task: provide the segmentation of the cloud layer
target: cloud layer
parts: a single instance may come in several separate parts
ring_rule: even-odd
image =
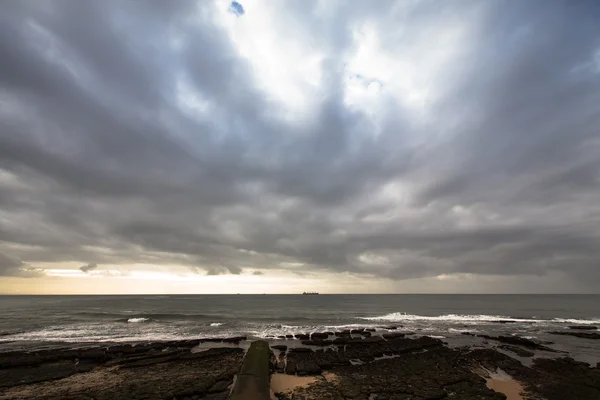
[[[25,264],[75,262],[106,264],[180,265],[212,275],[264,270],[349,272],[393,279],[406,279],[458,274],[543,276],[557,271],[582,284],[600,281],[600,9],[596,1],[486,1],[356,2],[351,8],[336,2],[303,1],[295,3],[243,2],[234,16],[228,2],[21,1],[7,1],[0,16],[0,253],[0,275],[27,275]]]

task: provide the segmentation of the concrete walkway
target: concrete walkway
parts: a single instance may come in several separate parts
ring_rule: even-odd
[[[240,372],[237,377],[230,400],[270,400],[269,346],[266,341],[254,341],[251,345],[244,359]]]

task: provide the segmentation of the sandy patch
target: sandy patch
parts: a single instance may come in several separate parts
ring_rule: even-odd
[[[523,392],[523,388],[521,384],[505,372],[499,368],[498,368],[496,372],[488,372],[488,377],[486,375],[487,387],[497,392],[503,393],[507,396],[507,400],[523,400],[521,393]]]
[[[523,389],[521,385],[518,381],[512,380],[505,380],[487,379],[487,387],[497,392],[503,393],[507,396],[507,400],[523,400],[521,393]]]
[[[271,376],[271,388],[274,393],[289,392],[294,390],[295,388],[308,386],[308,385],[317,381],[319,379],[316,377],[303,377],[299,376],[276,373]]]
[[[331,384],[334,384],[338,382],[339,381],[339,377],[335,374],[330,372],[323,372],[322,375],[327,382]]]

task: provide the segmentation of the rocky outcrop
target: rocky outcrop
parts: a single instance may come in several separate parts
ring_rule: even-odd
[[[489,340],[493,340],[497,341],[511,345],[521,346],[530,349],[552,352],[559,352],[559,351],[546,346],[536,341],[530,339],[524,338],[517,336],[501,336],[477,335],[479,337],[484,338]]]
[[[597,330],[598,328],[597,326],[587,325],[572,325],[567,327],[570,329],[577,330]]]
[[[58,399],[71,400],[91,398],[99,400],[122,400],[160,398],[177,399],[175,400],[209,398],[214,400],[227,398],[230,386],[243,358],[243,350],[238,348],[214,348],[199,352],[192,353],[189,348],[175,347],[181,345],[189,347],[189,343],[163,342],[130,347],[122,345],[97,349],[91,354],[91,349],[79,350],[49,350],[28,355],[17,358],[18,362],[24,363],[27,357],[34,364],[0,368],[0,399],[23,400],[45,400]],[[64,358],[68,354],[75,354],[74,359]],[[88,358],[90,354],[98,355],[98,358]]]
[[[517,346],[507,345],[501,345],[497,347],[510,352],[511,352],[521,357],[530,357],[534,356],[534,352],[531,351]]]
[[[568,331],[553,331],[548,333],[551,333],[549,334],[560,335],[571,336],[586,339],[596,340],[600,339],[600,333],[590,332],[572,331],[574,332]]]

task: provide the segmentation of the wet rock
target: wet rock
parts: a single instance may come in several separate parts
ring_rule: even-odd
[[[471,336],[475,336],[475,334],[471,332],[461,332],[461,335]]]
[[[238,336],[236,337],[226,338],[221,341],[224,343],[228,343],[239,344],[240,341],[248,340],[246,336]]]
[[[294,338],[294,335],[290,334],[286,334],[285,337],[288,339],[290,339]]]
[[[524,357],[530,357],[534,356],[534,352],[527,350],[517,346],[509,345],[501,345],[497,347],[509,351],[519,356]]]
[[[310,338],[311,337],[307,334],[296,334],[295,337],[296,339],[303,340],[309,340]]]
[[[23,385],[65,378],[78,372],[76,366],[75,362],[67,360],[46,363],[45,364],[31,367],[19,367],[4,369],[0,369],[0,387],[9,387],[19,385]]]
[[[398,328],[398,326],[386,326],[382,329],[393,330],[399,329]]]
[[[274,349],[282,351],[286,351],[288,347],[287,345],[272,345],[270,346],[273,350]]]
[[[313,333],[310,335],[310,339],[315,340],[321,340],[326,339],[330,336],[326,333],[320,333],[316,332],[318,333]]]
[[[313,351],[313,350],[309,348],[305,348],[299,347],[297,348],[293,348],[289,349],[289,353],[291,354],[298,353],[312,353]]]
[[[520,346],[531,349],[540,350],[551,352],[558,352],[558,351],[543,345],[536,341],[516,336],[501,336],[495,337],[487,335],[476,335],[486,339],[499,341],[508,344]]]
[[[600,333],[590,332],[583,332],[577,331],[573,332],[565,331],[552,331],[554,332],[549,332],[550,334],[559,335],[573,336],[575,337],[587,339],[596,340],[600,339]]]
[[[285,371],[285,361],[282,359],[278,361],[275,368],[278,373],[284,373]]]
[[[533,372],[527,376],[527,385],[526,389],[533,391],[540,397],[549,400],[575,399],[582,400],[591,400],[600,399],[600,370],[594,368],[590,368],[588,364],[582,362],[578,362],[570,358],[562,358],[558,359],[534,359]]]
[[[299,362],[297,365],[297,371],[298,375],[316,375],[321,373],[321,369],[317,363],[310,359],[304,362]]]
[[[218,381],[212,386],[208,389],[208,393],[213,393],[226,391],[233,382],[232,380],[228,381]]]
[[[284,335],[280,335],[276,337],[280,339],[284,339],[287,337]]]
[[[333,344],[333,341],[329,340],[304,340],[301,343],[304,345],[317,346],[327,346]]]
[[[385,339],[388,340],[399,338],[403,338],[405,337],[405,333],[400,333],[397,332],[393,333],[385,333],[381,336]]]
[[[198,399],[217,389],[227,388],[226,383],[231,381],[238,370],[244,353],[240,348],[217,348],[195,353],[174,346],[174,342],[165,342],[160,344],[145,344],[141,346],[118,345],[109,353],[109,362],[120,362],[119,368],[108,368],[98,365],[93,369],[79,358],[54,362],[44,362],[36,366],[9,368],[0,369],[1,398],[8,398],[16,400],[89,399],[105,400],[162,399]],[[60,357],[80,350],[74,349],[63,351],[52,350],[56,357]],[[80,379],[62,379],[74,373],[82,373],[81,369],[86,371]],[[171,349],[157,352],[156,348]],[[145,349],[147,353],[141,353],[139,349]]]
[[[296,363],[294,359],[292,358],[288,358],[285,368],[285,373],[291,375],[295,375],[296,371]]]
[[[366,328],[365,331],[372,332],[376,332],[376,329],[372,328]]]
[[[570,329],[577,330],[594,330],[598,329],[598,327],[590,325],[572,325],[567,327]]]
[[[363,329],[353,329],[349,331],[351,332],[349,333],[354,334],[360,334],[365,330]]]

